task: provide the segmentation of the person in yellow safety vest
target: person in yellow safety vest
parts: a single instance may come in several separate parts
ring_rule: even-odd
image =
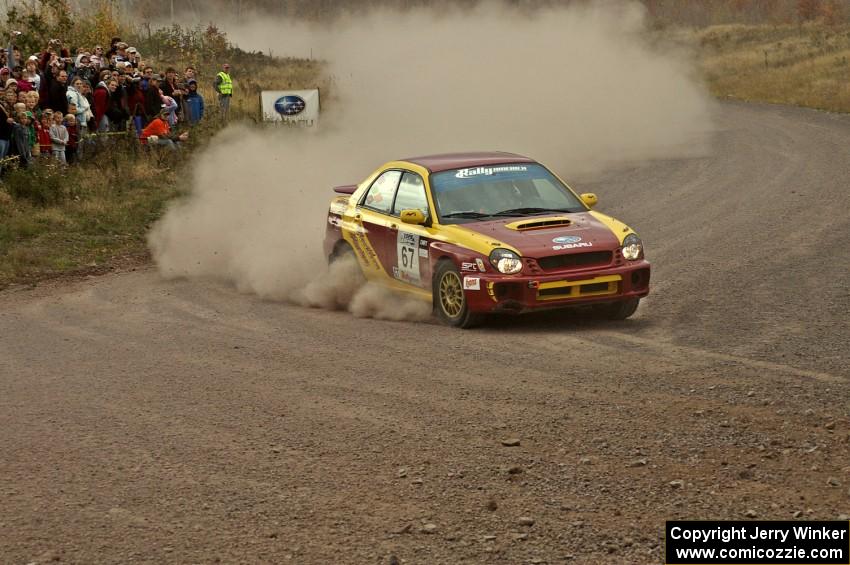
[[[214,86],[219,95],[219,103],[222,119],[226,121],[228,118],[230,103],[233,91],[233,83],[230,74],[230,65],[226,63],[222,66],[222,71],[216,75]]]

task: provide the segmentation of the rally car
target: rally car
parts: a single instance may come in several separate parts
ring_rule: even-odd
[[[330,262],[349,255],[355,257],[366,279],[432,302],[437,317],[455,327],[471,327],[488,313],[529,311],[546,308],[589,305],[606,317],[623,320],[632,315],[649,291],[650,265],[645,259],[642,241],[629,226],[591,209],[598,201],[593,193],[578,195],[546,167],[530,158],[510,153],[492,152],[432,155],[387,162],[358,185],[337,186],[328,213],[324,250]]]

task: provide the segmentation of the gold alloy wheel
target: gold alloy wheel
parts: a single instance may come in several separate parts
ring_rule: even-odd
[[[461,282],[459,276],[456,272],[450,271],[445,273],[440,281],[439,297],[441,306],[446,315],[452,318],[456,318],[461,314],[464,304],[464,296]]]

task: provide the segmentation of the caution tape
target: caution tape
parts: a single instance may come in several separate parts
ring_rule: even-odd
[[[118,136],[129,135],[130,131],[126,131],[122,132],[99,132],[87,134],[82,139],[86,139],[94,137],[99,137]]]

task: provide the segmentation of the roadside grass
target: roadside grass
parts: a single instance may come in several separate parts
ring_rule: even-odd
[[[712,94],[716,97],[802,106],[838,112],[850,112],[850,26],[831,27],[819,24],[762,26],[729,25],[712,27],[700,30],[680,30],[671,32],[675,38],[697,47],[704,78]]]
[[[27,197],[12,197],[6,190],[10,182],[5,183],[0,192],[0,289],[17,282],[30,282],[70,271],[93,270],[117,263],[143,260],[145,253],[145,237],[150,225],[158,218],[166,202],[180,192],[180,187],[175,185],[175,170],[168,168],[156,169],[156,158],[145,156],[135,163],[126,165],[119,176],[103,175],[92,167],[83,166],[60,171],[65,185],[73,188],[73,195],[48,203]],[[27,173],[20,172],[10,175],[19,189],[27,182],[13,177]]]

